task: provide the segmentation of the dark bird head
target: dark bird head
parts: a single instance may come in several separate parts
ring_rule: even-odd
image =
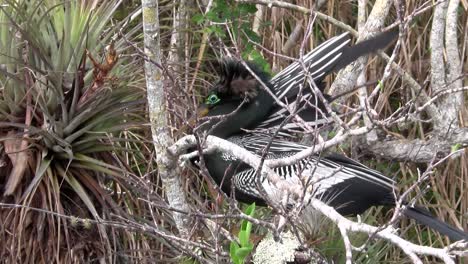
[[[219,63],[218,73],[219,79],[210,90],[210,93],[216,93],[227,98],[234,99],[243,100],[244,98],[248,100],[253,99],[258,95],[259,90],[262,90],[261,85],[257,79],[258,78],[269,87],[269,75],[263,71],[253,63],[245,62],[249,69],[240,61],[231,59],[227,59]],[[256,78],[251,73],[252,71],[258,77]]]
[[[243,65],[240,61],[230,59],[220,62],[218,71],[219,79],[210,90],[204,101],[198,110],[198,117],[207,116],[211,117],[220,116],[211,120],[206,124],[202,126],[202,130],[209,131],[209,134],[225,138],[243,131],[240,129],[250,129],[260,122],[267,115],[274,104],[274,100],[266,90],[271,90],[268,74],[252,63],[246,63],[248,68]],[[262,81],[265,86],[262,85]]]

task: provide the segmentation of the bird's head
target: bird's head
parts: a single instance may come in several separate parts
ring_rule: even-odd
[[[218,71],[219,79],[212,87],[199,108],[197,114],[198,118],[205,116],[213,117],[218,116],[220,118],[214,118],[201,127],[203,131],[209,131],[209,134],[224,138],[232,135],[241,132],[241,129],[250,129],[265,118],[274,104],[274,100],[268,92],[271,88],[268,75],[254,64],[247,62],[245,65],[240,61],[229,59],[219,63]]]

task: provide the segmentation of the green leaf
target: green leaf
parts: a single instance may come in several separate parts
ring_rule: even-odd
[[[224,12],[228,12],[229,10],[229,8],[227,4],[227,1],[223,0],[217,0],[215,1],[216,9],[219,11]]]
[[[241,246],[245,246],[249,244],[250,233],[246,231],[243,230],[239,232],[239,241]]]
[[[197,24],[199,25],[204,23],[205,19],[203,15],[201,14],[196,14],[192,17],[192,21]]]
[[[244,259],[249,255],[253,248],[251,247],[242,247],[238,249],[237,248],[236,255],[242,262],[243,264]]]
[[[381,92],[383,92],[384,88],[384,84],[380,81],[382,80],[378,80],[378,85]]]
[[[219,21],[218,14],[212,10],[208,11],[205,15],[205,18],[209,20],[210,21],[217,22]]]
[[[231,242],[230,247],[230,252],[231,260],[235,263],[244,263],[244,260],[253,249],[253,244],[249,241],[252,228],[252,223],[246,220],[241,220],[241,229],[239,232],[238,237],[240,244],[239,246],[236,242]],[[244,210],[244,213],[249,216],[253,217],[255,212],[255,203],[253,203]]]
[[[231,241],[230,246],[230,252],[236,253],[235,252],[239,247],[239,246],[235,241]]]
[[[52,161],[52,159],[48,158],[43,158],[40,163],[36,170],[35,176],[27,188],[23,193],[22,200],[26,198],[26,196],[30,194],[32,190],[36,188],[39,183],[42,179],[45,174],[46,170],[48,170]]]
[[[251,223],[249,221],[245,220],[244,219],[241,223],[241,229],[242,231],[246,231],[248,228],[249,223],[251,226]]]
[[[251,222],[247,222],[246,226],[245,224],[245,229],[244,229],[247,234],[249,234],[249,237],[252,230],[252,224]]]
[[[253,4],[241,3],[239,4],[238,5],[238,9],[241,15],[242,14],[254,14],[257,10],[256,6]]]
[[[461,148],[461,144],[460,143],[456,143],[456,144],[451,146],[451,152],[455,152],[459,150]]]
[[[208,33],[213,33],[217,36],[222,38],[225,37],[225,33],[223,29],[216,25],[212,25],[208,27],[204,30]]]
[[[232,241],[230,244],[230,256],[232,261],[237,264],[237,263],[241,263],[239,259],[239,258],[236,253],[239,248],[239,246],[236,242]]]
[[[249,216],[253,217],[254,215],[256,205],[257,204],[253,203],[247,207],[245,211],[245,214]]]
[[[253,41],[257,43],[260,43],[261,41],[261,39],[259,35],[252,30],[250,29],[250,25],[244,23],[242,26],[242,29],[246,36]]]

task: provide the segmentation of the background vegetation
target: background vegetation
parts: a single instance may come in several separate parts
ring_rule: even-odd
[[[120,263],[221,262],[229,258],[229,242],[223,234],[238,235],[241,220],[230,218],[231,209],[203,174],[188,169],[181,175],[190,206],[197,213],[189,237],[179,237],[167,204],[156,166],[145,103],[144,61],[140,1],[20,1],[0,0],[0,188],[0,259],[6,263],[58,263],[113,262]],[[171,129],[174,135],[194,111],[215,78],[216,61],[228,53],[254,61],[273,74],[291,63],[286,57],[298,58],[304,33],[312,17],[301,12],[283,8],[264,8],[259,19],[254,18],[259,6],[228,1],[167,1],[161,0],[159,14],[161,25],[162,65],[175,85],[166,90]],[[436,168],[427,186],[422,186],[413,193],[419,203],[428,207],[441,219],[461,228],[468,230],[468,156],[464,152]],[[397,63],[430,94],[430,30],[434,11],[430,2],[419,0],[405,1],[405,18],[424,7],[428,7],[414,16],[408,26]],[[403,189],[412,185],[427,164],[395,161],[374,155],[361,148],[359,141],[352,140],[334,149],[396,178]],[[397,75],[392,75],[381,88],[374,108],[379,116],[387,117],[415,96]],[[357,7],[355,1],[342,0],[320,1],[296,0],[295,5],[316,9],[356,29]],[[343,245],[338,231],[331,225],[307,237],[308,244],[327,257],[340,263],[344,260]],[[410,261],[399,250],[380,241],[370,244],[363,253],[354,255],[356,263],[405,263]],[[383,132],[380,137],[404,139],[427,139],[433,127],[423,117],[404,126],[394,126]],[[325,40],[342,33],[343,29],[326,20],[316,18],[313,24],[313,34],[304,41],[304,50],[309,51]],[[437,247],[447,246],[447,238],[403,221],[402,228],[405,237],[417,243]],[[462,0],[459,5],[458,30],[460,55],[466,78],[468,26],[467,3]],[[387,223],[391,215],[385,208],[375,208],[362,217],[363,221],[376,225]],[[378,81],[384,71],[385,64],[380,58],[372,58],[366,66],[367,80]],[[266,231],[261,226],[253,225],[251,240],[255,243]],[[255,217],[269,220],[271,212],[256,207]],[[459,110],[461,128],[468,120],[466,105]],[[342,102],[346,105],[358,104],[358,96],[350,95]],[[386,24],[395,22],[397,16],[393,8]],[[367,11],[371,10],[374,1],[367,1]],[[223,229],[211,227],[217,222]],[[228,217],[212,218],[221,213]],[[352,238],[364,241],[364,236]],[[327,78],[328,86],[334,80]]]

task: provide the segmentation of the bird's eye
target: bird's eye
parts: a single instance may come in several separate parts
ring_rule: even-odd
[[[221,99],[215,94],[210,94],[206,99],[205,104],[210,105],[214,105],[218,103]]]

